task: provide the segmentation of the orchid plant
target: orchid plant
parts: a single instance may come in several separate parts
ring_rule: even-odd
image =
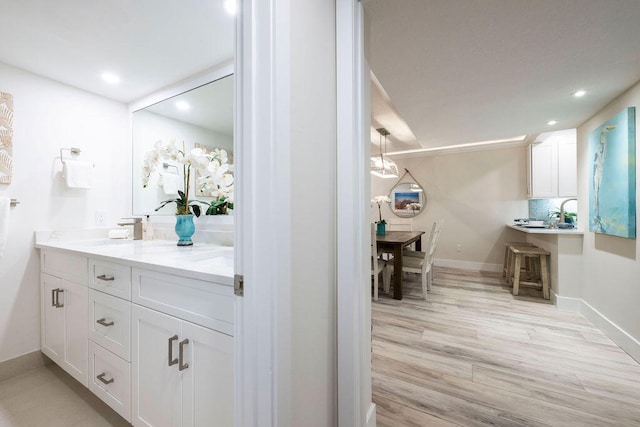
[[[386,225],[386,221],[382,219],[381,210],[381,205],[384,203],[389,203],[392,201],[391,200],[388,196],[383,195],[377,196],[371,199],[371,201],[372,206],[375,202],[377,204],[379,213],[379,223],[385,223]]]
[[[184,191],[178,191],[179,198],[162,201],[156,211],[171,203],[176,203],[178,216],[192,213],[199,217],[201,212],[200,204],[208,205],[206,215],[227,213],[227,208],[233,208],[233,183],[232,166],[228,162],[228,153],[222,149],[215,149],[212,153],[208,153],[201,148],[194,148],[187,154],[183,143],[181,149],[173,139],[167,145],[162,141],[157,141],[153,149],[147,152],[143,166],[142,181],[145,188],[149,185],[151,176],[156,173],[163,163],[169,162],[183,166],[183,185]],[[210,196],[215,198],[212,203],[196,200],[190,200],[190,187],[193,180],[203,196]],[[192,172],[197,172],[199,178],[192,180]]]

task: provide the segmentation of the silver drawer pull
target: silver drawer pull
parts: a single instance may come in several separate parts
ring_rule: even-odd
[[[64,307],[64,303],[60,303],[59,301],[60,293],[63,293],[64,295],[64,289],[55,289],[55,307],[58,308]]]
[[[104,372],[97,376],[97,379],[106,385],[114,382],[114,378],[106,379],[105,380],[106,373]]]
[[[100,318],[102,319],[98,319],[96,322],[106,327],[115,325],[113,321],[107,322],[106,323],[106,318]]]
[[[189,366],[189,364],[183,362],[184,358],[184,346],[190,343],[188,339],[185,339],[179,343],[179,371],[186,370]]]
[[[178,364],[178,358],[173,359],[173,341],[179,340],[178,339],[178,335],[174,335],[168,339],[168,366],[171,366],[175,364]]]
[[[97,279],[104,281],[113,281],[115,280],[114,276],[110,275],[103,274],[98,276],[97,275]]]

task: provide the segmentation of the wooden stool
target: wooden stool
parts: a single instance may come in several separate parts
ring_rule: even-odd
[[[529,258],[537,258],[540,264],[534,262],[534,277],[535,279],[540,278],[542,284],[543,298],[548,299],[550,298],[549,291],[549,270],[547,262],[547,256],[551,254],[542,248],[525,246],[513,246],[512,251],[515,259],[513,269],[513,295],[518,295],[521,278],[522,257]],[[539,264],[539,271],[535,271]]]
[[[506,277],[509,283],[510,278],[509,271],[509,267],[513,261],[511,258],[512,253],[511,246],[535,246],[531,243],[527,242],[505,242],[505,250],[503,270],[503,277]]]

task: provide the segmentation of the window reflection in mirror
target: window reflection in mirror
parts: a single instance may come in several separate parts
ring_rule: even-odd
[[[134,215],[146,215],[151,214],[172,215],[176,213],[176,205],[172,203],[155,212],[163,200],[177,198],[177,189],[184,191],[183,167],[178,161],[161,159],[160,166],[149,177],[147,186],[143,187],[145,157],[160,140],[162,145],[168,145],[173,141],[188,154],[194,148],[201,148],[204,152],[211,153],[218,149],[224,149],[228,155],[228,163],[233,164],[233,75],[227,76],[134,112],[132,116],[133,160],[133,186],[132,190]],[[200,177],[197,173],[192,173],[189,200],[197,199],[209,203],[215,199],[210,192],[203,194],[197,184]],[[207,209],[206,205],[202,205],[203,214]]]
[[[391,209],[394,214],[400,217],[413,217],[419,214],[424,209],[426,201],[424,189],[418,184],[410,182],[404,182],[396,185],[391,191],[389,196],[391,200]]]

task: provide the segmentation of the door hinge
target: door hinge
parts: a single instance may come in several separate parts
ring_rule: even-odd
[[[244,276],[239,274],[235,274],[237,275],[234,275],[234,294],[237,296],[241,296],[241,298],[244,294]]]

